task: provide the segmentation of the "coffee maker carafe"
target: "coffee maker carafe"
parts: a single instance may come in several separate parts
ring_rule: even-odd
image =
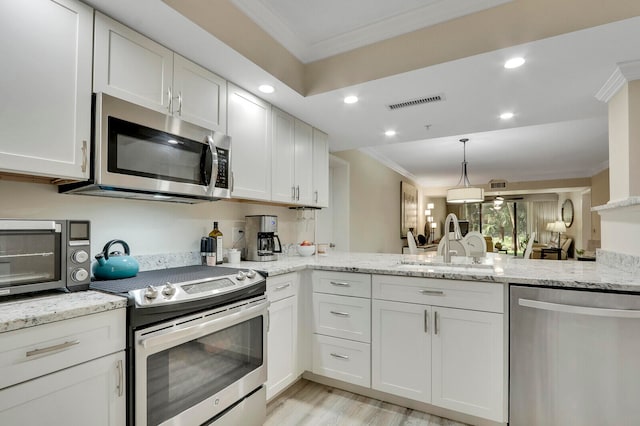
[[[277,253],[282,253],[281,244],[277,232],[277,216],[261,215],[254,215],[250,216],[246,216],[245,235],[247,251],[246,260],[253,261],[270,261],[277,260]]]

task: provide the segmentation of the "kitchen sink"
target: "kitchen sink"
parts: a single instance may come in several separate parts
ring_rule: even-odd
[[[411,255],[409,256],[404,256],[399,263],[399,267],[409,270],[433,270],[439,272],[444,272],[448,271],[453,272],[476,273],[493,273],[495,264],[493,257],[472,257],[452,256],[451,263],[445,263],[442,256],[429,256]]]

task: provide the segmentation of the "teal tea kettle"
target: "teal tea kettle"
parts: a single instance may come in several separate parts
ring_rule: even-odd
[[[99,280],[104,280],[128,278],[136,276],[139,270],[138,262],[130,255],[129,245],[124,241],[115,239],[107,242],[103,249],[103,251],[95,256],[96,262],[93,263],[92,270],[94,277]],[[118,243],[122,245],[124,253],[117,251],[109,252],[111,246]]]

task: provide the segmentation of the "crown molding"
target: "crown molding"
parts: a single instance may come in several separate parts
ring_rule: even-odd
[[[417,183],[419,180],[417,177],[400,166],[396,163],[390,160],[382,155],[373,148],[361,148],[357,150],[369,156],[375,160],[381,163],[390,169],[412,181]]]
[[[620,63],[618,63],[616,68],[612,74],[600,90],[596,93],[595,97],[600,101],[608,103],[611,99],[622,87],[622,86],[628,82],[640,79],[640,60],[636,60]]]
[[[294,33],[289,27],[267,4],[266,0],[230,0],[233,4],[280,43],[303,63],[308,63],[404,34],[514,1],[512,0],[485,0],[480,2],[476,0],[432,0],[426,5],[353,30],[315,43],[304,39],[303,35]]]

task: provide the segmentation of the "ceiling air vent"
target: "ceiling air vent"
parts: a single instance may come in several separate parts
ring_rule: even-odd
[[[439,94],[437,95],[428,96],[410,100],[388,105],[386,107],[390,110],[394,110],[407,107],[420,105],[428,103],[440,102],[445,100],[444,94]]]
[[[490,184],[490,189],[495,190],[503,190],[507,188],[507,181],[505,180],[492,180],[488,183]]]

